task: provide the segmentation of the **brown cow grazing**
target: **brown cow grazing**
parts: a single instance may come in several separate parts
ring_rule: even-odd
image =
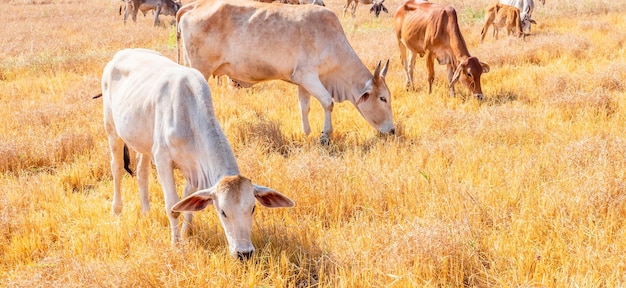
[[[528,18],[527,15],[523,22],[520,16],[520,10],[515,7],[498,3],[496,3],[486,8],[485,16],[486,20],[481,32],[481,43],[482,43],[489,28],[489,26],[493,26],[493,34],[495,39],[498,39],[498,33],[501,28],[505,27],[507,31],[507,35],[515,34],[519,37],[525,37],[525,33],[523,33],[524,27],[530,25],[530,23],[537,23],[533,20]]]
[[[137,14],[140,9],[145,16],[146,12],[150,10],[156,10],[153,12],[154,16],[154,26],[160,26],[159,15],[171,16],[175,16],[178,10],[181,6],[181,3],[179,1],[171,0],[122,0],[126,2],[126,10],[124,14],[124,22],[125,24],[130,12],[134,23],[136,22]]]
[[[455,95],[454,84],[459,80],[468,87],[479,100],[483,98],[480,80],[482,73],[489,72],[489,66],[485,63],[480,62],[477,58],[470,55],[458,25],[456,12],[453,7],[439,4],[416,0],[409,0],[400,5],[394,16],[395,22],[395,30],[400,51],[401,60],[407,76],[406,88],[413,88],[413,73],[417,54],[421,57],[426,56],[426,63],[428,71],[429,93],[431,93],[434,79],[434,59],[436,58],[440,65],[447,64],[449,87],[451,95]],[[407,61],[407,49],[410,53],[410,60]]]
[[[367,122],[381,133],[394,133],[391,106],[391,95],[385,81],[388,63],[382,67],[380,61],[373,73],[365,66],[347,40],[337,15],[330,9],[314,5],[285,5],[244,0],[216,0],[192,2],[182,7],[177,15],[178,30],[183,46],[184,63],[202,72],[205,77],[226,75],[243,86],[269,80],[282,80],[297,85],[304,133],[308,135],[311,131],[308,119],[311,95],[321,103],[324,110],[324,126],[320,140],[324,144],[328,143],[332,128],[331,113],[335,102],[350,101]]]

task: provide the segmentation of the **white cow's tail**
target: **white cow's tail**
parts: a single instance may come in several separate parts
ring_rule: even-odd
[[[124,144],[123,158],[124,162],[124,169],[130,174],[128,175],[134,176],[134,173],[130,167],[130,155],[129,150],[126,144]]]

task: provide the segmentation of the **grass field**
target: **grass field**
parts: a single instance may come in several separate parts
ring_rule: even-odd
[[[100,92],[101,71],[117,50],[130,47],[150,48],[176,60],[174,27],[152,27],[152,18],[139,16],[137,23],[123,24],[118,0],[0,0],[1,37],[0,46],[0,287],[622,287],[626,285],[626,1],[585,1],[551,0],[535,8],[534,18],[538,23],[526,39],[489,37],[479,45],[484,9],[494,0],[453,0],[470,53],[492,67],[481,79],[485,100],[474,99],[465,87],[457,86],[457,97],[448,97],[444,67],[437,66],[433,94],[428,94],[424,59],[418,59],[416,67],[416,91],[407,91],[393,29],[393,13],[401,1],[385,0],[390,12],[375,20],[364,5],[359,7],[356,19],[341,16],[343,1],[327,0],[326,6],[338,13],[351,45],[371,70],[379,60],[392,60],[386,80],[391,92],[397,135],[380,139],[351,104],[336,104],[333,115],[334,133],[329,147],[317,144],[324,117],[319,103],[312,100],[311,124],[314,132],[308,138],[302,132],[295,86],[281,82],[268,82],[238,91],[210,81],[216,113],[235,152],[243,174],[259,184],[271,187],[295,200],[294,209],[258,209],[251,238],[258,251],[245,263],[229,256],[226,239],[213,208],[195,214],[196,233],[181,246],[172,248],[161,188],[153,171],[150,183],[152,211],[142,216],[135,178],[124,177],[124,210],[119,217],[111,214],[112,182],[109,151],[102,122],[102,100],[90,98]]]

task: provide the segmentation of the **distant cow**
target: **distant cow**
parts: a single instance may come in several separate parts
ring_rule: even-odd
[[[529,32],[531,28],[530,21],[532,18],[532,13],[534,9],[534,0],[500,0],[499,3],[506,5],[512,6],[518,8],[520,11],[520,19],[525,20],[526,18],[529,22],[526,27],[522,27],[524,32],[527,27]],[[544,5],[545,5],[545,0],[537,0]]]
[[[384,0],[347,0],[347,2],[343,10],[343,14],[344,18],[348,8],[349,10],[350,8],[352,17],[355,17],[357,7],[359,3],[366,5],[373,4],[371,8],[370,9],[370,13],[374,12],[375,16],[375,17],[379,17],[380,12],[383,11],[387,13],[388,13],[388,9],[383,4]]]
[[[303,131],[308,135],[311,131],[308,119],[311,94],[318,100],[324,109],[324,126],[321,138],[322,143],[327,143],[332,131],[331,114],[334,102],[350,101],[366,120],[381,133],[394,133],[391,108],[391,96],[385,81],[388,63],[381,69],[380,61],[372,74],[362,62],[349,43],[336,14],[327,8],[314,5],[299,6],[270,4],[244,0],[218,0],[193,2],[182,7],[177,16],[179,36],[182,40],[185,63],[201,71],[207,78],[213,75],[226,75],[244,86],[268,80],[281,80],[298,85],[298,93],[302,117]]]
[[[123,152],[125,145],[139,153],[137,172],[140,198],[143,212],[149,211],[148,182],[151,158],[154,163],[163,189],[166,213],[169,219],[173,244],[181,240],[178,222],[179,213],[184,211],[183,234],[188,234],[192,219],[191,211],[200,211],[212,203],[226,233],[230,253],[243,259],[250,257],[254,250],[250,237],[256,200],[262,205],[268,207],[291,207],[295,203],[285,196],[269,188],[253,184],[248,178],[241,176],[234,154],[214,114],[211,94],[204,76],[196,70],[179,65],[154,51],[142,49],[127,49],[118,52],[105,67],[102,78],[102,91],[104,111],[104,124],[111,150],[111,167],[114,181],[113,212],[117,214],[122,210],[121,186],[123,163]],[[178,197],[173,170],[178,167],[186,181],[183,200]]]
[[[124,22],[125,24],[130,12],[132,17],[133,22],[136,22],[137,14],[140,9],[145,16],[146,12],[150,10],[154,10],[154,26],[158,26],[160,23],[159,19],[159,15],[170,16],[175,16],[178,10],[181,6],[181,3],[176,1],[170,0],[124,0],[126,3],[126,10],[124,14]]]
[[[489,28],[489,26],[493,26],[493,34],[495,39],[497,39],[499,31],[502,27],[506,28],[507,35],[516,35],[519,37],[524,37],[524,26],[528,26],[531,22],[537,24],[534,20],[526,18],[523,22],[520,16],[520,10],[515,7],[498,3],[489,6],[485,10],[485,23],[481,32],[481,43],[482,43]]]
[[[426,56],[426,64],[428,71],[429,93],[431,93],[434,79],[434,58],[441,65],[447,65],[450,94],[454,95],[454,85],[459,79],[479,99],[483,98],[480,79],[482,74],[489,72],[489,66],[470,55],[458,25],[457,15],[454,7],[417,0],[409,0],[400,5],[394,15],[395,23],[395,31],[400,51],[401,60],[407,76],[406,87],[413,88],[413,72],[417,55]],[[407,61],[407,49],[410,54],[410,60]]]

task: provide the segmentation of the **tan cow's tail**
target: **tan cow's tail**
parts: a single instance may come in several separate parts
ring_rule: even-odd
[[[191,10],[196,7],[195,6],[196,2],[191,2],[181,7],[176,14],[176,35],[177,57],[177,63],[181,65],[180,56],[180,36],[181,38],[180,21],[181,17],[187,12]],[[182,63],[185,64],[187,63]]]

